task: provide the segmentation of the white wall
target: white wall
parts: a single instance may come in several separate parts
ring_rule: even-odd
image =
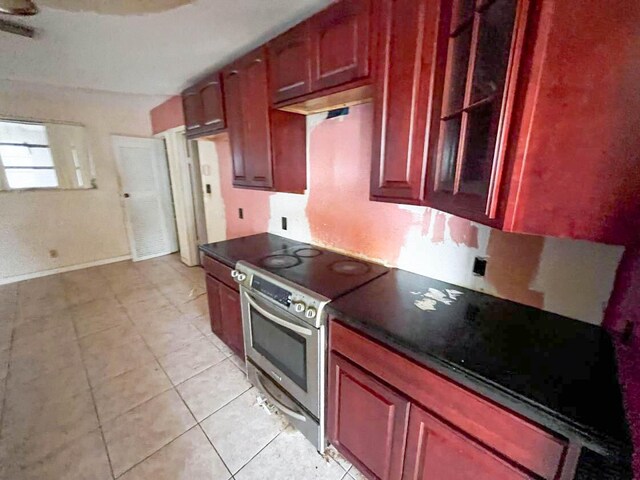
[[[130,255],[118,185],[117,174],[111,146],[110,134],[151,137],[149,109],[163,101],[165,97],[132,95],[53,87],[18,82],[0,81],[0,116],[47,120],[77,122],[86,125],[89,148],[95,165],[98,189],[94,190],[23,192],[0,192],[0,284],[18,279],[22,276]],[[49,253],[53,249],[58,251],[58,258],[50,258]]]

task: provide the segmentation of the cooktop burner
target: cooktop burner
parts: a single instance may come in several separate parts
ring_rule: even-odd
[[[256,262],[259,267],[332,300],[347,293],[387,272],[389,269],[383,266],[357,259],[331,251],[311,246],[299,245],[278,251]]]
[[[310,248],[299,248],[292,253],[296,256],[304,258],[312,258],[323,254],[323,252],[317,248],[313,248],[309,247]]]
[[[265,257],[260,261],[260,265],[268,269],[284,269],[293,267],[300,264],[302,260],[296,256],[287,254],[278,254]]]
[[[334,263],[330,266],[331,270],[337,273],[345,275],[361,275],[365,274],[370,271],[370,266],[367,264],[360,261],[352,260],[346,260],[340,261]]]

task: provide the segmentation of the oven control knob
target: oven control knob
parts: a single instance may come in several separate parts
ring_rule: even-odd
[[[236,270],[232,270],[231,273],[231,277],[234,278],[238,277],[238,276],[240,272],[239,272]]]
[[[236,278],[238,282],[243,282],[246,278],[247,277],[246,274],[242,273],[238,273],[238,276],[237,274]]]
[[[310,319],[314,318],[315,317],[317,312],[315,308],[311,307],[310,307],[306,310],[305,315],[306,317]]]
[[[295,312],[299,313],[303,313],[305,311],[306,305],[302,302],[297,302],[295,303],[294,304],[294,308]]]

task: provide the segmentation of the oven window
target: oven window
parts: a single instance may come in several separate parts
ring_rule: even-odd
[[[306,341],[304,337],[296,333],[270,321],[258,312],[251,308],[252,347],[259,353],[267,359],[306,392],[307,388],[306,349]]]

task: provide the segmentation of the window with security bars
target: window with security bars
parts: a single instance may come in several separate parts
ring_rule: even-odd
[[[82,189],[94,187],[93,170],[86,141],[84,127],[75,125],[19,121],[15,120],[0,120],[0,190],[49,189]]]
[[[486,198],[489,191],[504,99],[505,85],[512,47],[518,0],[455,0],[448,38],[444,93],[440,122],[439,160],[436,176],[436,190],[441,191]]]

